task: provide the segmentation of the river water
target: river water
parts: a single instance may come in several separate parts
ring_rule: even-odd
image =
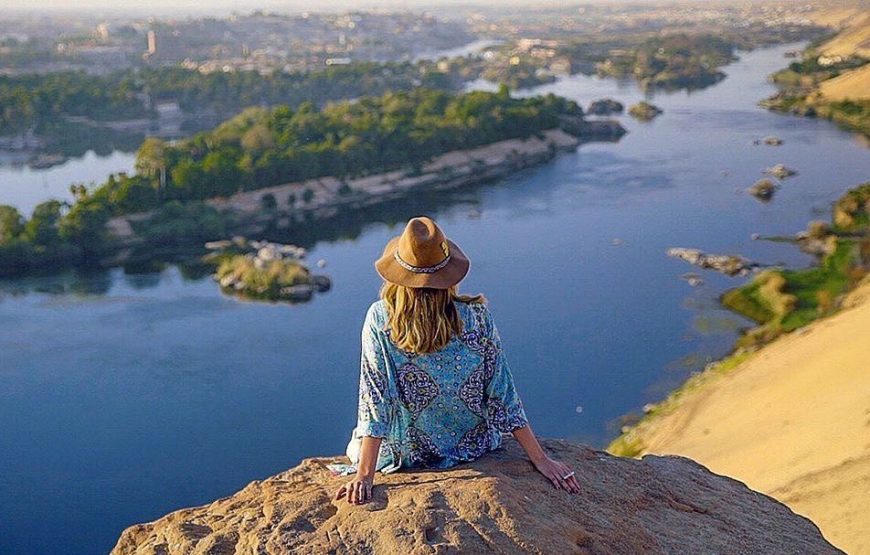
[[[761,262],[801,265],[811,261],[788,244],[751,240],[751,235],[793,234],[815,218],[826,218],[831,201],[848,188],[870,178],[870,150],[856,137],[824,121],[776,115],[755,107],[772,89],[765,76],[786,63],[783,53],[799,44],[749,52],[727,68],[728,78],[708,90],[655,95],[665,114],[648,124],[622,118],[629,132],[619,143],[593,143],[505,181],[433,198],[424,197],[371,214],[368,221],[312,229],[310,258],[325,260],[335,288],[304,305],[288,306],[240,302],[222,295],[212,280],[174,266],[153,274],[100,273],[0,282],[0,553],[100,553],[109,550],[123,528],[184,506],[203,503],[296,464],[301,458],[342,452],[355,417],[360,325],[380,283],[371,263],[408,216],[432,214],[473,261],[463,290],[487,294],[531,421],[540,435],[565,437],[602,446],[617,433],[619,417],[659,398],[706,362],[726,354],[744,320],[717,308],[717,295],[742,280],[705,272],[706,284],[692,289],[680,276],[693,268],[664,255],[669,246],[697,247],[712,252],[740,253]],[[644,96],[633,85],[577,75],[533,91],[559,93],[583,102],[608,95],[629,104]],[[742,191],[777,162],[797,168],[799,175],[785,182],[773,201],[764,205]],[[753,146],[753,139],[774,134],[785,140],[781,147]]]

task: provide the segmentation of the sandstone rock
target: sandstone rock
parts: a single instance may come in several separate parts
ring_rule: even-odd
[[[670,248],[667,252],[668,256],[681,259],[691,264],[704,269],[712,269],[723,273],[730,276],[741,275],[746,275],[751,271],[757,268],[757,264],[740,256],[732,255],[727,255],[707,254],[698,249],[684,248]]]
[[[763,173],[770,175],[779,179],[784,179],[796,175],[798,172],[782,164],[778,164],[774,166],[765,169]]]
[[[561,129],[574,136],[584,140],[616,140],[623,136],[626,132],[625,128],[617,121],[613,120],[587,120],[579,116],[560,116],[560,125]]]
[[[763,201],[769,201],[773,196],[778,187],[771,179],[761,179],[747,189],[750,194]]]
[[[314,274],[310,276],[311,282],[315,289],[319,292],[324,292],[328,291],[331,287],[331,280],[328,276],[320,274]]]
[[[646,456],[643,460],[621,458],[563,441],[547,440],[544,447],[574,468],[584,491],[576,497],[555,489],[536,472],[513,440],[507,440],[506,447],[475,462],[444,471],[405,471],[377,478],[373,503],[357,507],[331,498],[346,477],[333,477],[324,464],[340,459],[309,459],[292,469],[265,480],[253,482],[237,493],[204,506],[177,511],[151,523],[136,525],[124,531],[112,553],[116,555],[237,554],[326,554],[530,553],[547,554],[701,554],[810,553],[817,555],[841,553],[823,539],[816,525],[771,498],[751,490],[738,481],[716,475],[686,458]]]
[[[704,281],[702,277],[695,273],[690,272],[688,273],[681,274],[681,278],[686,281],[689,285],[693,287],[697,287],[703,285]]]
[[[630,107],[628,113],[635,118],[642,121],[650,121],[664,112],[658,107],[645,101],[642,101]]]
[[[300,284],[281,288],[280,292],[281,296],[293,301],[306,301],[311,299],[315,289],[313,285],[307,284]]]
[[[218,240],[218,241],[205,242],[205,248],[208,250],[225,250],[233,246],[233,242],[230,240]]]
[[[257,253],[257,258],[264,261],[281,260],[282,258],[282,254],[276,246],[272,244],[267,244],[264,246],[260,247]]]

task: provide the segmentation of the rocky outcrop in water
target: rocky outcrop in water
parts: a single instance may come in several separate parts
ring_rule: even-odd
[[[707,269],[712,269],[730,276],[738,275],[743,276],[758,268],[758,264],[736,255],[725,255],[707,254],[698,249],[684,248],[670,248],[667,252],[668,256],[681,259],[700,268]]]
[[[591,102],[586,112],[587,115],[604,115],[621,114],[624,110],[624,106],[622,103],[611,98],[605,98]]]
[[[615,141],[622,137],[626,132],[625,128],[616,120],[587,120],[581,117],[563,116],[560,120],[560,126],[562,130],[582,140],[589,141],[594,140]]]
[[[776,183],[769,179],[761,179],[747,189],[748,193],[762,201],[766,202],[771,200],[778,187]]]
[[[770,175],[779,179],[784,179],[796,175],[798,172],[782,164],[778,164],[774,166],[765,169],[763,173]]]
[[[215,241],[204,245],[212,252],[203,259],[217,266],[214,278],[224,292],[248,299],[257,300],[299,302],[311,300],[315,292],[327,292],[331,287],[331,279],[326,275],[312,274],[303,260],[307,253],[305,249],[296,245],[276,243],[263,240],[250,241],[242,237],[235,237],[231,240]]]
[[[629,115],[641,121],[650,121],[664,112],[658,107],[645,101],[642,101],[630,107],[628,111]]]
[[[151,523],[135,525],[123,532],[112,555],[249,554],[415,554],[438,553],[511,553],[613,555],[702,553],[707,554],[793,553],[834,554],[841,552],[826,542],[815,525],[768,496],[752,491],[740,482],[713,474],[688,458],[648,456],[641,460],[622,458],[563,441],[549,440],[543,444],[553,455],[573,466],[584,492],[572,496],[555,488],[535,471],[512,439],[503,448],[476,461],[444,471],[405,471],[377,478],[372,504],[357,506],[331,499],[344,478],[333,477],[324,465],[337,459],[307,459],[295,468],[261,481],[254,481],[236,494],[199,507],[180,510]]]

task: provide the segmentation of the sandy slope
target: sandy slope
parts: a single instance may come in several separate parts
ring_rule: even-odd
[[[816,521],[829,541],[853,554],[870,554],[870,283],[852,293],[847,310],[770,344],[734,371],[689,392],[673,412],[644,422],[637,431],[647,453],[676,454],[691,457],[716,472],[733,477],[788,504],[792,509]]]
[[[870,57],[870,14],[865,13],[862,15],[856,15],[846,20],[847,27],[832,39],[821,46],[819,50],[824,54],[831,56],[846,56],[857,55],[865,57]]]
[[[824,81],[820,84],[820,91],[825,99],[838,101],[848,99],[856,100],[870,98],[870,63],[857,69],[847,72],[832,79]]]

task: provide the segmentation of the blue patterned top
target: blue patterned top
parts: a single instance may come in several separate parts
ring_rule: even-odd
[[[464,461],[470,461],[501,445],[501,434],[525,427],[528,423],[521,401],[516,391],[492,316],[485,304],[456,302],[456,306],[463,323],[463,334],[453,337],[441,351],[425,354],[413,354],[401,350],[392,342],[384,329],[387,319],[387,309],[382,301],[377,301],[369,308],[363,328],[357,436],[384,437],[376,468],[386,473],[402,467],[447,468]]]

